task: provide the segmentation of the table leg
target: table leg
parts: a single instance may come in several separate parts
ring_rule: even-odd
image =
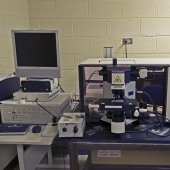
[[[24,146],[22,145],[17,145],[17,150],[19,162],[19,166],[20,170],[35,170],[35,169],[40,162],[46,154],[47,152],[48,156],[50,155],[49,149],[49,146],[37,145],[33,145],[29,146],[26,150],[24,150]],[[50,157],[52,156],[48,157],[48,160],[53,157]],[[50,165],[52,162],[53,161],[50,161]]]
[[[72,142],[69,142],[68,146],[69,152],[70,167],[70,170],[79,170],[78,161],[78,155],[76,147],[76,144]]]
[[[25,170],[25,166],[24,155],[24,149],[23,145],[17,145],[17,151],[19,163],[19,169],[21,170]]]
[[[51,146],[49,146],[49,149],[47,155],[48,159],[48,163],[49,165],[53,165],[53,160],[52,155]]]

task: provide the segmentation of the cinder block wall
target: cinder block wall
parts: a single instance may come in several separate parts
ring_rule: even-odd
[[[13,52],[11,34],[11,30],[14,29],[24,29],[29,27],[28,10],[28,5],[27,0],[0,0],[0,74],[12,73],[14,71]]]
[[[128,57],[170,57],[170,0],[29,0],[29,8],[30,28],[49,29],[58,29],[60,33],[60,46],[61,52],[62,74],[62,84],[64,88],[69,91],[75,91],[78,84],[77,69],[77,65],[85,59],[93,57],[103,57],[103,46],[113,46],[113,53],[115,57],[125,57],[124,48],[122,45],[122,37],[133,37],[133,45],[128,45]]]
[[[125,57],[124,51],[124,46],[122,46],[122,37],[133,37],[133,45],[128,45],[128,57],[170,57],[170,0],[1,0],[0,3],[0,73],[6,71],[11,71],[13,68],[13,57],[9,30],[15,28],[20,29],[28,27],[32,29],[58,29],[60,34],[60,48],[62,72],[62,77],[61,81],[63,88],[67,91],[77,91],[78,87],[77,65],[81,62],[88,58],[97,57],[103,57],[103,47],[108,46],[113,46],[113,55],[116,57]],[[29,18],[29,26],[28,23],[28,16]]]

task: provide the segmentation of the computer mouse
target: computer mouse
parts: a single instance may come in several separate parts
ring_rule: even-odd
[[[32,127],[32,133],[40,133],[41,131],[41,126],[40,125],[36,125]]]

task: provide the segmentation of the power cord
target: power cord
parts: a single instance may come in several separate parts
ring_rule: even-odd
[[[58,78],[58,87],[59,85],[60,92],[64,93],[65,91],[62,87],[60,83],[60,80]]]
[[[152,98],[147,92],[141,91],[140,92],[140,93],[145,95],[149,100],[151,103],[153,107],[154,105],[154,103]],[[153,111],[153,115],[154,113],[157,119],[160,124],[162,123],[158,116],[158,113],[154,112]],[[139,91],[136,92],[139,94]]]
[[[58,117],[54,115],[43,106],[39,103],[38,104],[38,99],[36,99],[35,102],[36,104],[48,113],[52,116],[52,124],[53,122],[52,126],[58,125],[57,124],[57,123],[59,119]]]
[[[127,43],[125,43],[125,54],[127,60]]]
[[[99,73],[100,70],[96,70],[92,72],[86,81],[86,85],[84,91],[86,89],[88,85],[90,80],[92,79],[93,75]]]

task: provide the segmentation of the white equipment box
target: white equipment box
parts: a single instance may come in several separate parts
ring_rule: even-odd
[[[59,138],[60,137],[83,137],[85,126],[85,113],[79,112],[75,113],[71,113],[67,112],[69,113],[64,113],[62,117],[60,119],[58,123]]]
[[[9,100],[3,101],[1,105],[0,106],[2,123],[14,123],[33,124],[47,124],[47,123],[52,121],[52,115],[57,116],[55,117],[60,118],[64,112],[72,110],[71,109],[71,96],[72,95],[68,94],[61,93],[51,100],[47,102],[37,102],[39,103],[33,102],[29,102],[17,101]]]

